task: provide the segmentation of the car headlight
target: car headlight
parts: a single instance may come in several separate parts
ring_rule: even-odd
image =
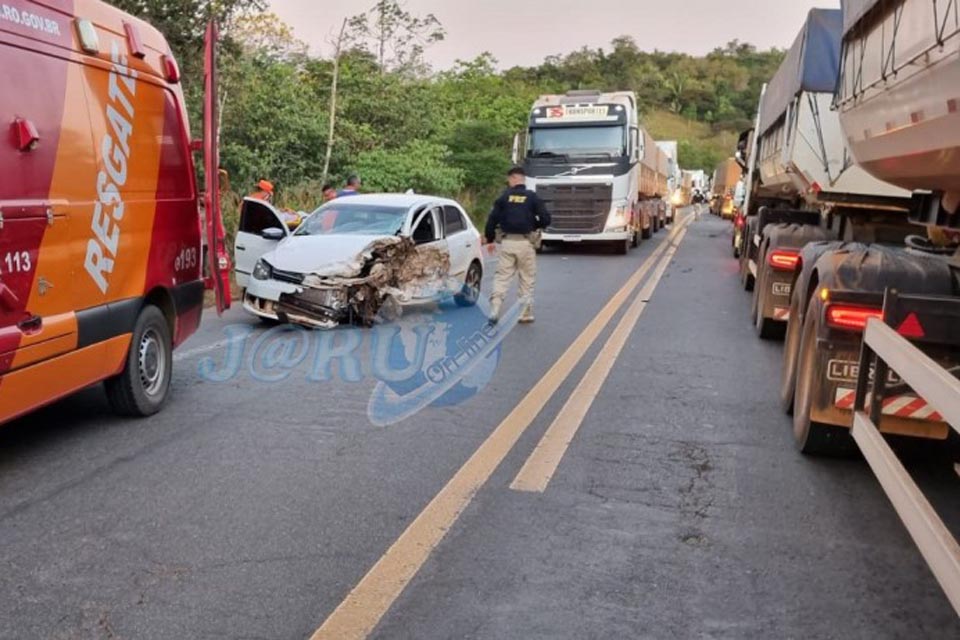
[[[252,273],[252,277],[257,280],[269,280],[272,276],[272,267],[262,259],[260,259],[255,266]]]

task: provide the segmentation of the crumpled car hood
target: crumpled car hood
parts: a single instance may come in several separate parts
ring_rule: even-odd
[[[398,236],[352,235],[315,235],[313,236],[293,236],[283,241],[272,251],[264,255],[263,259],[274,268],[283,271],[304,274],[312,274],[322,277],[330,276],[355,277],[359,275],[365,263],[364,254],[366,249],[375,242],[380,243],[401,242]]]
[[[398,304],[441,296],[445,292],[456,293],[458,282],[450,277],[450,254],[441,242],[417,246],[411,238],[398,236],[295,236],[284,241],[272,252],[263,258],[277,270],[303,274],[302,286],[294,293],[281,295],[277,308],[277,313],[291,322],[322,329],[333,328],[344,319],[370,326],[376,321],[385,302],[391,298]],[[399,313],[395,304],[390,313]]]

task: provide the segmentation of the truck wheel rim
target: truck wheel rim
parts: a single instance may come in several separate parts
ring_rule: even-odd
[[[138,352],[138,366],[140,379],[143,390],[147,395],[156,396],[162,386],[166,370],[166,364],[160,336],[153,328],[146,330],[140,340]]]

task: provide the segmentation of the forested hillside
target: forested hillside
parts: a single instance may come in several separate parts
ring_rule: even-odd
[[[335,127],[329,165],[329,179],[334,182],[355,171],[362,175],[366,190],[421,190],[457,195],[480,214],[501,184],[514,133],[523,127],[533,99],[540,94],[587,88],[637,91],[645,122],[655,139],[679,139],[682,167],[710,169],[731,151],[736,132],[749,127],[762,83],[771,77],[782,58],[782,50],[760,51],[736,40],[702,58],[680,53],[644,52],[630,35],[620,36],[602,49],[582,48],[567,54],[547,56],[539,66],[505,69],[486,52],[446,70],[431,70],[424,62],[424,50],[447,35],[435,16],[411,16],[400,1],[382,0],[371,10],[345,21],[342,39],[335,33],[330,42],[302,43],[260,0],[120,0],[114,3],[148,19],[166,33],[182,66],[194,123],[197,130],[203,23],[214,9],[225,28],[220,85],[223,99],[222,160],[236,192],[247,190],[261,176],[276,182],[281,200],[300,207],[312,207],[323,173],[328,142],[336,44],[340,48]]]

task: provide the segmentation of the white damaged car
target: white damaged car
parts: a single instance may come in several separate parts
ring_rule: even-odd
[[[420,195],[383,194],[342,197],[326,204],[304,219],[295,230],[288,229],[281,214],[268,203],[247,197],[243,202],[236,240],[234,261],[238,286],[244,289],[243,309],[264,319],[326,329],[345,323],[372,325],[385,305],[395,308],[453,297],[461,306],[472,306],[479,300],[483,270],[480,234],[459,204],[449,199]]]

